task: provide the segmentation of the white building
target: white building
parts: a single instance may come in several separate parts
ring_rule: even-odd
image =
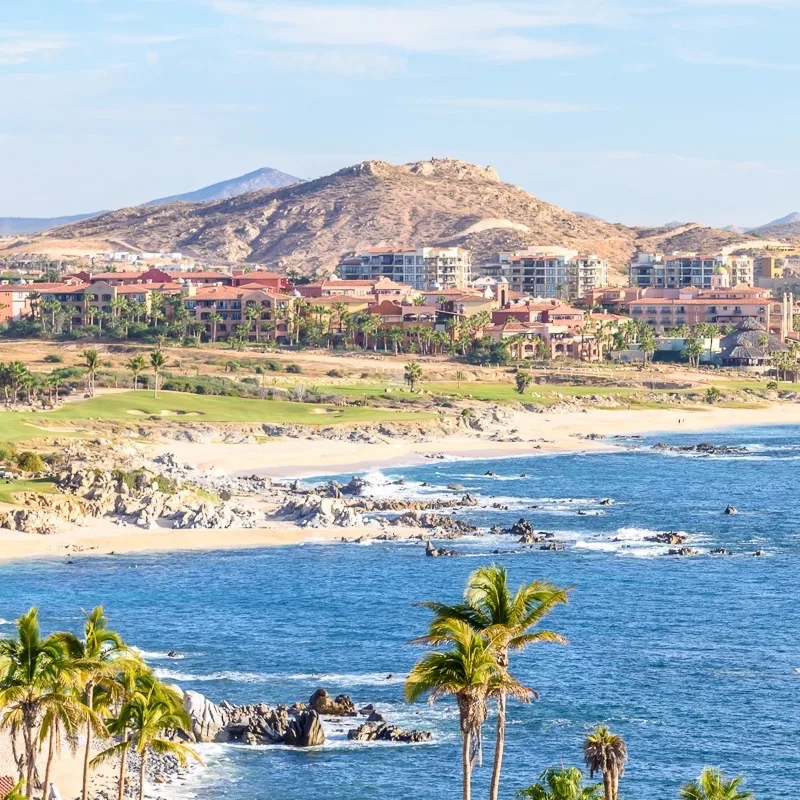
[[[605,287],[608,282],[608,263],[594,254],[581,254],[576,250],[561,247],[537,246],[514,252],[500,252],[496,263],[482,265],[480,270],[484,277],[505,278],[512,291],[543,298],[560,298],[567,299],[583,296],[588,290]]]
[[[441,288],[466,288],[472,280],[471,254],[468,250],[458,247],[420,247],[416,248],[372,248],[342,260],[337,270],[343,280],[375,280],[386,277],[398,283],[404,283],[421,290]]]
[[[718,268],[726,268],[732,286],[740,285],[753,286],[754,282],[753,260],[751,256],[726,254],[708,255],[700,255],[696,253],[676,253],[669,255],[650,253],[637,253],[631,261],[629,268],[630,285],[639,288],[658,288],[677,289],[690,287],[703,288],[711,288],[713,276]]]

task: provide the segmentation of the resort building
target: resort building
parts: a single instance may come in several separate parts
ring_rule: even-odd
[[[722,268],[727,270],[731,285],[754,286],[754,275],[753,258],[745,255],[699,255],[695,253],[680,253],[669,255],[639,252],[632,260],[629,267],[629,277],[631,286],[644,289],[649,288],[679,289],[688,287],[711,288],[715,270]]]
[[[416,292],[411,286],[398,283],[388,278],[381,277],[376,279],[352,280],[328,279],[318,282],[306,284],[299,284],[294,288],[299,295],[308,298],[315,298],[336,295],[343,295],[380,298],[387,297],[395,297],[400,298]]]
[[[503,324],[509,321],[516,321],[526,323],[538,322],[559,324],[574,327],[583,325],[587,314],[584,310],[575,308],[555,300],[545,302],[532,302],[521,304],[510,304],[501,309],[492,311],[492,323],[497,324]]]
[[[194,321],[202,325],[208,338],[215,340],[228,338],[243,326],[248,329],[250,339],[286,340],[290,336],[294,312],[294,298],[289,295],[274,293],[254,284],[240,287],[214,286],[197,288],[184,297],[184,307]],[[247,312],[251,308],[257,309],[261,313]]]
[[[30,314],[32,309],[30,297],[31,291],[30,286],[35,285],[19,285],[4,282],[0,284],[0,324],[6,323],[13,320],[18,320]]]
[[[760,371],[771,365],[773,356],[776,352],[786,352],[789,348],[783,342],[781,338],[769,333],[765,326],[752,319],[746,319],[739,324],[734,332],[722,338],[721,344],[720,360],[723,366]]]
[[[740,324],[746,319],[753,319],[769,330],[772,321],[771,316],[772,299],[768,290],[749,287],[735,287],[704,290],[691,288],[683,291],[670,290],[646,295],[623,304],[628,314],[635,320],[643,320],[651,324],[658,333],[663,333],[666,329],[686,325],[690,327],[703,323],[727,326]]]
[[[482,265],[479,270],[484,278],[505,278],[511,291],[534,297],[570,299],[582,296],[587,292],[608,285],[608,263],[594,254],[580,254],[575,250],[552,247],[532,247],[522,251],[498,253],[498,262]]]
[[[342,259],[337,270],[343,280],[376,280],[382,277],[388,278],[398,283],[404,283],[418,290],[441,288],[466,288],[472,280],[472,264],[470,251],[459,247],[422,247],[413,248],[373,248],[362,251],[354,256]]]
[[[232,286],[237,286],[257,284],[276,292],[291,292],[294,288],[293,284],[289,281],[287,277],[271,271],[256,270],[250,271],[238,270],[234,270],[231,279]],[[194,282],[193,273],[187,273],[186,278]]]
[[[52,301],[58,302],[64,310],[68,324],[72,327],[95,324],[100,314],[114,315],[119,308],[121,300],[132,301],[142,304],[143,316],[150,313],[152,296],[155,291],[166,295],[179,294],[185,289],[182,283],[144,283],[115,285],[105,282],[97,282],[89,284],[31,284],[26,288],[33,289],[39,286],[39,302]]]

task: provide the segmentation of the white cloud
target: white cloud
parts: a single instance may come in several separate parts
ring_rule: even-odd
[[[37,56],[70,47],[72,43],[67,39],[58,35],[32,36],[27,36],[20,34],[0,34],[0,64],[12,65],[25,63]]]
[[[406,60],[402,57],[385,54],[359,51],[351,52],[333,50],[321,51],[250,51],[238,51],[242,55],[262,57],[272,68],[280,70],[308,72],[320,72],[351,77],[385,78],[403,71],[406,66]]]
[[[800,71],[800,64],[795,64],[764,61],[759,59],[746,57],[733,57],[699,53],[679,52],[677,56],[678,61],[695,65],[752,69],[781,72],[793,72]]]
[[[606,26],[622,24],[626,17],[598,2],[535,7],[512,2],[490,3],[461,3],[453,1],[435,4],[377,5],[368,6],[342,3],[331,5],[289,4],[285,2],[258,2],[254,0],[211,0],[213,6],[221,12],[255,22],[263,23],[265,35],[272,40],[286,43],[335,47],[385,47],[407,52],[468,54],[495,60],[520,61],[584,56],[597,50],[584,44],[555,41],[550,35],[530,36],[525,32],[569,26]]]

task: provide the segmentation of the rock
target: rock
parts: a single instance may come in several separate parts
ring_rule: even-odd
[[[548,542],[539,546],[539,550],[546,551],[563,551],[565,548],[563,544],[555,542]]]
[[[661,544],[678,545],[682,544],[687,541],[688,537],[686,535],[678,533],[674,531],[663,533],[659,533],[653,536],[645,537],[645,541],[657,543]]]
[[[496,477],[496,473],[492,471],[486,471],[485,474],[485,476],[490,477]]]
[[[724,511],[725,516],[726,515],[735,515],[739,514],[739,510],[734,507],[730,505],[727,505]]]
[[[348,695],[340,695],[335,698],[331,697],[325,688],[320,688],[314,692],[309,700],[308,705],[311,709],[322,715],[335,716],[356,716],[357,714],[353,701]]]
[[[681,548],[668,550],[667,555],[670,556],[693,556],[700,555],[698,551],[692,548],[688,547],[683,547]]]
[[[452,483],[454,484],[449,484],[447,485],[447,489],[453,491],[464,491],[464,489],[463,485],[456,483]]]
[[[722,556],[731,555],[731,552],[723,548],[716,548],[709,551],[709,555],[714,556]]]
[[[380,723],[385,722],[385,719],[381,713],[377,711],[374,711],[368,716],[367,721],[370,722],[378,722]]]
[[[444,548],[436,548],[431,540],[428,540],[426,546],[426,556],[433,557],[450,557],[458,555],[457,551],[451,550]]]
[[[729,455],[744,454],[748,452],[746,448],[724,445],[715,445],[708,443],[701,443],[696,445],[676,446],[672,446],[660,441],[652,447],[653,450],[681,452],[697,453],[703,455]]]
[[[198,692],[189,690],[184,693],[183,702],[184,708],[192,723],[192,729],[191,733],[195,742],[214,742],[228,722],[228,717],[224,710],[210,701],[203,695]]]
[[[753,553],[753,556],[758,557],[764,556],[767,554],[766,553],[763,549],[759,549]]]
[[[432,734],[427,731],[405,731],[395,726],[380,722],[367,721],[357,728],[348,731],[348,740],[359,741],[388,741],[408,743],[417,743],[432,740]]]
[[[609,506],[614,504],[614,500],[610,498],[605,498],[601,499],[599,504],[602,506]]]
[[[170,658],[174,659],[179,657],[179,653],[173,650],[167,653],[167,657]]]
[[[302,527],[355,527],[364,525],[363,515],[347,504],[344,500],[310,494],[300,499],[292,499],[279,510],[278,516],[296,521]]]
[[[300,747],[312,747],[324,744],[325,736],[318,713],[313,710],[308,711],[302,711],[292,718],[283,739],[284,744]]]

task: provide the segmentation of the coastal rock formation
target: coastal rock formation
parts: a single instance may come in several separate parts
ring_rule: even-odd
[[[184,708],[192,722],[192,735],[195,742],[211,742],[216,741],[217,737],[227,723],[227,716],[220,707],[210,701],[203,695],[194,691],[185,691],[183,698]]]
[[[0,513],[0,528],[34,534],[47,535],[56,533],[62,528],[63,520],[55,515],[41,511],[37,509],[21,508]]]
[[[694,453],[705,455],[739,455],[748,453],[747,448],[725,445],[715,445],[708,443],[700,443],[696,445],[675,446],[662,442],[653,445],[651,449],[659,451],[664,451]]]
[[[730,505],[729,505],[724,509],[724,514],[729,515],[735,515],[739,514],[739,510],[734,507]]]
[[[699,551],[689,547],[683,547],[676,549],[670,549],[666,555],[671,556],[694,556],[699,555]]]
[[[686,535],[678,533],[674,531],[670,531],[665,533],[659,533],[653,536],[646,536],[644,541],[662,544],[675,545],[680,545],[686,542],[688,538]]]
[[[473,534],[478,530],[476,527],[447,515],[444,515],[414,511],[408,511],[400,516],[391,520],[393,525],[431,529],[436,529],[447,533],[460,535]]]
[[[295,522],[302,527],[311,527],[315,528],[336,526],[343,527],[351,527],[362,526],[364,522],[363,515],[340,499],[310,494],[302,498],[291,499],[278,512],[278,516]]]
[[[348,740],[361,741],[387,741],[409,743],[417,743],[432,740],[432,734],[427,731],[405,731],[396,726],[384,722],[368,721],[358,727],[349,731],[347,736]]]
[[[321,688],[316,690],[309,700],[308,704],[311,709],[322,715],[339,716],[356,716],[357,714],[354,703],[348,695],[340,695],[332,699],[326,689]]]
[[[428,540],[426,546],[426,556],[431,557],[450,557],[458,555],[457,551],[444,548],[436,548],[432,541]]]

